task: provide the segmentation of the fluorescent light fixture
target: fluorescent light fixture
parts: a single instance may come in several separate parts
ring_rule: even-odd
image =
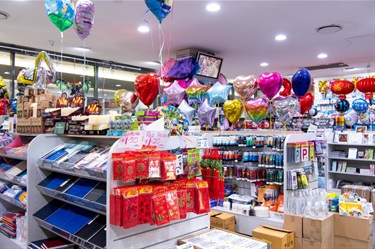
[[[317,57],[317,58],[322,59],[327,58],[327,54],[323,53],[320,53]]]
[[[270,64],[266,63],[268,62],[264,62],[260,64],[260,66],[265,67],[266,67]]]
[[[121,85],[120,84],[116,84],[116,87],[121,87]]]
[[[91,50],[91,48],[87,47],[75,47],[74,49],[78,51],[85,51],[86,52]]]
[[[3,73],[6,75],[9,75],[11,73],[7,71]]]
[[[147,26],[146,26],[142,25],[144,26],[139,26],[138,29],[138,31],[142,33],[146,33],[150,31],[149,27]]]
[[[280,41],[286,40],[287,36],[283,34],[278,34],[280,35],[275,36],[275,40]]]
[[[358,71],[366,70],[366,68],[347,68],[342,70],[345,72],[349,72]]]
[[[210,3],[206,6],[206,10],[210,12],[216,12],[220,10],[221,8],[221,6],[217,3]]]

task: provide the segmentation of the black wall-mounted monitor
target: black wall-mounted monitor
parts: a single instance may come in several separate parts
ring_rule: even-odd
[[[216,79],[219,77],[220,72],[223,61],[223,59],[221,58],[216,57],[212,55],[201,52],[198,52],[197,55],[196,59],[198,63],[200,68],[196,74],[197,75],[206,77]]]

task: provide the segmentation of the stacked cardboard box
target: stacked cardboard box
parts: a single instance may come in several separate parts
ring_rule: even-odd
[[[350,185],[346,185],[341,188],[341,194],[349,192],[357,193],[359,197],[365,198],[367,201],[371,202],[371,197],[373,188],[368,186]]]
[[[334,238],[335,248],[338,249],[373,249],[373,218],[370,216],[364,217],[340,216],[339,214],[335,214],[334,219]]]
[[[227,213],[224,213],[212,211],[210,214],[210,225],[211,229],[214,228],[219,228],[235,232],[235,226],[236,222],[235,215]]]
[[[294,239],[294,249],[302,249],[303,247],[303,216],[299,215],[284,214],[284,229],[294,231],[295,238]]]
[[[53,95],[46,89],[40,89],[26,88],[23,96],[19,96],[17,100],[18,100],[17,126],[17,132],[22,133],[44,133],[44,127],[42,118],[42,114],[44,110],[49,108],[54,107],[57,96]]]
[[[273,248],[294,249],[294,232],[289,230],[267,226],[257,226],[252,232],[252,236],[257,239],[268,242],[271,244],[271,248]]]
[[[303,217],[303,242],[302,240],[303,249],[329,249],[334,248],[334,214],[330,213],[328,216],[320,218],[315,218]]]

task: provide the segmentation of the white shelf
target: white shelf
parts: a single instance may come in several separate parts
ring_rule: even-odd
[[[86,174],[82,173],[78,173],[74,171],[61,169],[57,167],[48,167],[40,165],[39,166],[40,169],[48,170],[48,171],[60,173],[68,175],[80,177],[89,179],[94,180],[106,182],[106,178],[103,178],[95,176],[89,175],[87,172]],[[86,172],[85,170],[84,172]]]
[[[0,157],[4,157],[13,159],[22,160],[27,160],[27,155],[20,155],[10,154],[6,154],[0,153]]]
[[[356,161],[367,162],[371,162],[375,163],[375,160],[373,159],[361,159],[353,158],[337,157],[328,157],[329,159],[336,160],[351,161]]]
[[[13,184],[18,185],[24,187],[26,187],[26,184],[22,182],[16,180],[15,177],[12,178],[5,174],[6,173],[0,172],[0,180],[2,180],[13,183]]]
[[[327,143],[328,145],[332,145],[337,146],[335,145],[344,146],[353,146],[358,147],[356,146],[369,147],[375,147],[375,144],[363,144],[347,143],[334,143],[330,142],[332,143]]]
[[[369,175],[357,173],[351,173],[343,172],[331,171],[327,172],[329,173],[336,174],[351,175],[365,177],[375,177],[375,175]]]
[[[267,222],[272,222],[280,224],[282,224],[284,223],[283,220],[274,219],[270,218],[259,217],[255,216],[251,216],[247,215],[237,212],[231,211],[233,210],[224,209],[223,207],[217,206],[212,208],[211,209],[211,210],[224,212],[227,213],[243,216],[250,217],[250,218],[255,220],[259,220],[263,222],[269,221]]]
[[[24,210],[26,210],[27,205],[24,204],[18,201],[13,198],[3,194],[0,194],[0,199],[5,201],[11,204]]]
[[[0,233],[0,248],[9,249],[22,249],[26,248],[26,245],[22,243],[16,239],[9,238],[4,235],[5,234]]]

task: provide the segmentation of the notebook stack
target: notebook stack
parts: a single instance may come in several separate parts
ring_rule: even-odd
[[[74,244],[68,241],[64,240],[60,238],[47,238],[49,239],[45,239],[31,242],[31,243],[32,244],[28,245],[28,249],[72,249],[74,248]]]
[[[8,213],[2,215],[2,220],[0,226],[0,232],[9,238],[16,238],[17,229],[16,218],[24,216],[24,213]]]

